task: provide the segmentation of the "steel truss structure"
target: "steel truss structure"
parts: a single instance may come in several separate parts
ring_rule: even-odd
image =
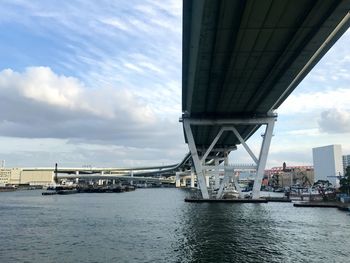
[[[277,114],[270,114],[266,117],[260,118],[220,119],[196,119],[184,116],[181,121],[183,122],[184,129],[197,177],[197,182],[201,191],[203,199],[207,199],[212,198],[221,199],[225,188],[231,180],[234,184],[241,197],[242,195],[237,179],[234,175],[235,170],[240,169],[256,169],[256,174],[252,194],[252,198],[256,199],[260,197],[260,190],[265,168],[273,132],[274,124],[277,118]],[[230,150],[226,149],[221,149],[221,154],[211,157],[212,152],[218,152],[218,149],[214,149],[216,144],[224,132],[231,132],[235,135],[252,159],[254,163],[253,165],[229,165],[228,156]],[[237,125],[254,125],[259,126],[264,125],[266,126],[258,158],[249,147],[236,128]],[[204,125],[216,126],[220,128],[219,132],[212,141],[209,147],[200,156],[194,138],[191,126],[199,126]],[[219,177],[220,173],[225,175],[221,181]],[[214,178],[214,183],[210,184],[209,178]],[[213,160],[210,162],[207,160]]]

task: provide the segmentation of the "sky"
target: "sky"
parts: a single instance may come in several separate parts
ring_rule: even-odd
[[[38,166],[53,166],[56,162],[61,166],[80,166],[119,167],[171,164],[181,161],[188,151],[183,135],[182,124],[178,122],[181,114],[182,1],[174,0],[160,1],[142,0],[114,1],[104,0],[96,1],[88,0],[52,1],[0,0],[0,160],[5,160],[8,167]],[[289,165],[312,165],[312,147],[341,143],[344,154],[350,154],[350,31],[348,30],[277,111],[279,117],[275,127],[267,167],[278,166],[285,162]],[[230,157],[232,162],[251,162],[247,154],[239,150]],[[247,142],[257,154],[261,141],[260,130]]]

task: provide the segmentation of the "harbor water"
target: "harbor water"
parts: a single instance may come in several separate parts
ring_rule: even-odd
[[[290,203],[244,204],[218,203],[185,203],[184,199],[188,193],[184,190],[174,189],[138,189],[133,192],[42,196],[39,190],[8,192],[0,193],[0,262],[219,262],[350,262],[350,214],[333,208],[296,208]]]

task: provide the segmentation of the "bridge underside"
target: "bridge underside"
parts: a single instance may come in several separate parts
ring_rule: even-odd
[[[349,17],[350,1],[316,0],[282,0],[278,1],[268,0],[185,0],[183,4],[183,53],[182,106],[184,120],[205,120],[208,124],[190,125],[197,156],[203,156],[224,125],[217,125],[216,120],[245,119],[245,122],[235,122],[235,129],[245,142],[263,124],[253,121],[259,118],[268,118],[283,102],[335,42],[349,27]],[[242,143],[236,133],[228,132],[217,138],[214,149],[223,149],[208,154],[204,160],[200,157],[202,163],[208,162],[212,156],[222,156]],[[185,131],[185,141],[190,144],[189,133]]]

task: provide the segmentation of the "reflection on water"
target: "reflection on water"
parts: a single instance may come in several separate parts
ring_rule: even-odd
[[[81,194],[66,196],[41,196],[41,191],[31,191],[0,193],[0,262],[177,262],[347,262],[350,254],[350,218],[348,214],[334,209],[306,208],[294,208],[292,204],[284,203],[254,204],[199,204],[182,202],[187,192],[175,189],[139,189],[134,192],[119,194]]]

